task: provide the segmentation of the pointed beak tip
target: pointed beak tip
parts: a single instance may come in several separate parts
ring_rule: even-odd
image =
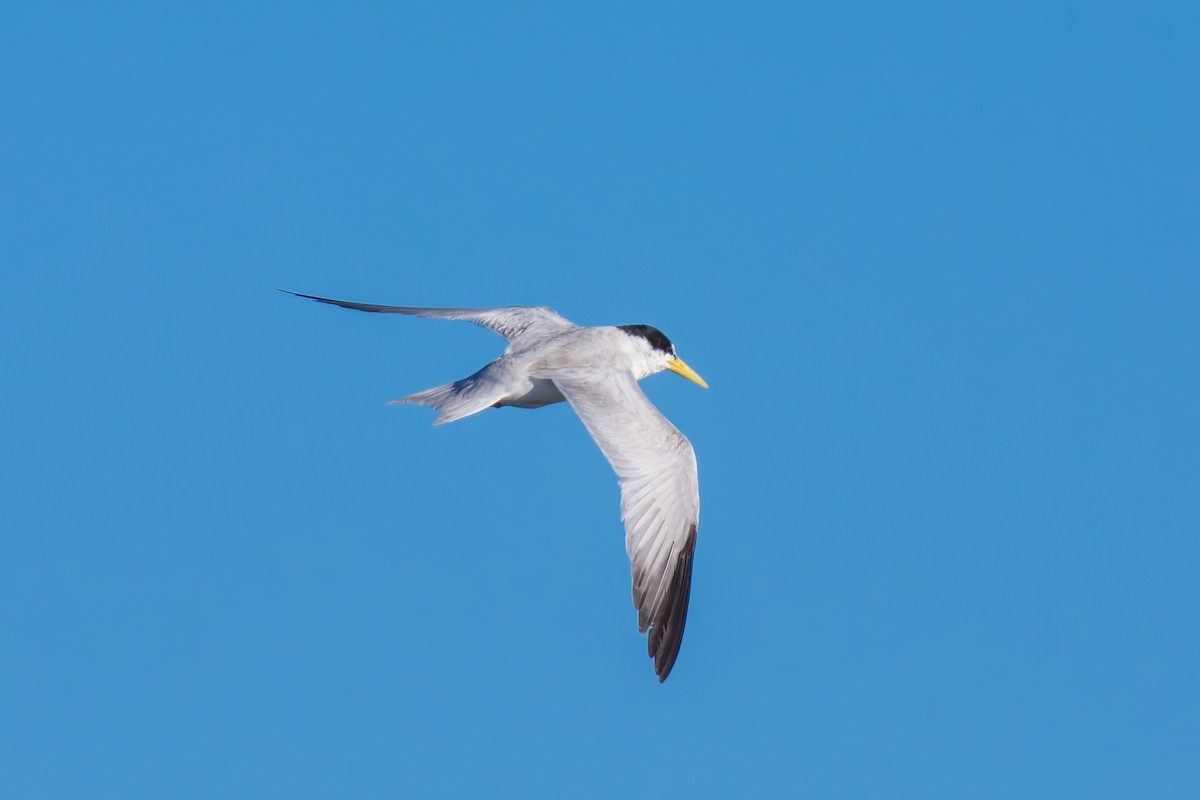
[[[673,372],[704,388],[709,388],[708,384],[693,370],[684,362],[677,357],[668,363],[668,368]]]

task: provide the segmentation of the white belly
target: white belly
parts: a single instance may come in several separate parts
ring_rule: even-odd
[[[507,397],[496,403],[496,406],[511,406],[523,408],[534,408],[565,401],[565,398],[551,380],[535,379],[531,381],[531,388],[523,394]]]

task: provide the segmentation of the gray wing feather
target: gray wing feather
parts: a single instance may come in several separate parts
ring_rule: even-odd
[[[382,305],[352,302],[315,296],[279,289],[283,292],[298,297],[360,311],[380,313],[391,313],[421,317],[469,321],[494,332],[510,342],[527,333],[541,335],[559,332],[578,327],[546,306],[517,306],[486,308],[431,308]]]
[[[648,633],[648,650],[660,681],[667,678],[678,655],[686,622],[699,515],[698,477],[694,451],[688,441],[658,410],[640,389],[632,374],[620,372],[598,374],[570,370],[544,372],[544,376],[554,380],[618,475],[622,498],[622,518],[626,527],[626,545],[632,568],[633,596],[641,633]]]

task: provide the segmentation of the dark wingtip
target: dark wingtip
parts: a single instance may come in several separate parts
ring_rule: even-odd
[[[276,291],[282,292],[286,294],[300,298],[314,300],[319,302],[325,299],[293,291],[279,287],[275,287]]]
[[[661,685],[671,673],[681,646],[690,598],[693,559],[696,545],[697,528],[693,524],[683,547],[678,555],[675,570],[668,593],[669,600],[662,616],[651,629],[648,639],[649,654],[654,660],[656,674]]]

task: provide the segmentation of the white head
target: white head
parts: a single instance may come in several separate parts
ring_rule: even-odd
[[[634,340],[637,352],[643,357],[642,363],[635,365],[635,373],[639,379],[664,370],[669,370],[707,389],[707,383],[675,354],[675,345],[659,330],[647,324],[617,326],[618,328]]]

